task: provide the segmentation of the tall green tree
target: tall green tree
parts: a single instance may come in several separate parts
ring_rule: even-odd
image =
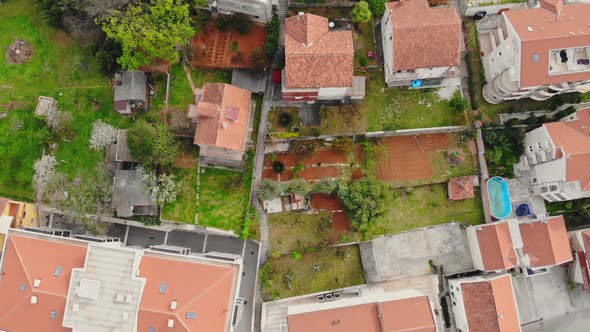
[[[353,227],[359,231],[366,231],[370,225],[379,217],[385,213],[391,196],[389,187],[385,184],[377,180],[370,178],[365,178],[352,183],[347,186],[340,186],[338,189],[338,196],[342,199],[346,211],[351,219]]]
[[[361,1],[356,3],[352,11],[352,16],[353,22],[361,24],[367,24],[372,18],[372,14],[369,5],[366,1]]]
[[[149,167],[164,168],[170,167],[174,162],[179,151],[179,145],[174,135],[164,123],[151,123],[141,120],[128,130],[128,143],[132,156],[138,161],[144,165]]]
[[[150,0],[145,3],[141,2],[134,5],[129,5],[124,11],[116,10],[104,18],[97,20],[109,38],[113,39],[122,45],[122,54],[117,61],[123,68],[132,70],[151,63],[156,57],[172,62],[176,61],[178,54],[176,47],[185,44],[194,33],[189,14],[189,5],[181,0]]]

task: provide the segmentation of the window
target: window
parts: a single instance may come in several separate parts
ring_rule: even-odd
[[[532,183],[537,183],[537,178],[532,178]]]
[[[19,290],[21,291],[25,291],[26,290],[26,286],[24,284],[20,284],[19,286]]]
[[[537,146],[539,150],[540,148],[541,150],[542,146],[540,142],[537,142]]]
[[[156,332],[156,331],[155,327],[149,327],[149,330],[147,331],[152,332]]]
[[[161,283],[159,290],[160,293],[162,294],[166,293],[167,288],[167,284],[165,283]]]
[[[550,185],[549,190],[552,191],[557,191],[558,187],[555,185]]]
[[[456,306],[456,302],[452,302],[453,305]]]
[[[539,54],[537,53],[533,53],[532,60],[534,63],[539,62]]]
[[[533,146],[531,145],[529,145],[528,148],[531,153],[533,150]]]
[[[540,189],[541,193],[545,193],[548,192],[548,188],[544,186],[542,187],[540,187]]]
[[[192,312],[187,312],[186,317],[188,319],[195,319],[197,315],[196,313]]]

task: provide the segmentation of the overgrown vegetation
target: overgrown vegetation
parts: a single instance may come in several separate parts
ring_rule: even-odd
[[[128,143],[132,156],[139,162],[146,166],[150,166],[158,168],[169,168],[175,160],[179,150],[179,145],[174,135],[165,124],[159,122],[153,123],[144,120],[140,120],[132,127],[128,130]]]
[[[268,26],[268,32],[265,47],[266,55],[269,59],[273,57],[276,53],[278,49],[280,23],[277,15],[274,15],[271,20]]]
[[[502,129],[495,129],[483,130],[483,137],[486,149],[486,159],[492,175],[499,175],[509,177],[513,177],[514,174],[513,165],[519,161],[519,159],[524,152],[524,130],[521,128],[506,127]]]

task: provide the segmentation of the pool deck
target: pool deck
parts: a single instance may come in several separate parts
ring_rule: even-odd
[[[540,196],[534,196],[530,190],[530,181],[528,176],[522,176],[517,178],[511,179],[505,179],[508,183],[510,193],[511,197],[511,204],[526,202],[531,206],[533,216],[541,214],[546,213],[546,209],[544,201]],[[515,217],[514,210],[511,214],[511,217]]]

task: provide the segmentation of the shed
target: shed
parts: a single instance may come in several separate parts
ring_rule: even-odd
[[[148,198],[145,192],[143,183],[138,172],[135,170],[117,170],[115,173],[113,197],[113,203],[118,217],[147,216],[153,216],[157,214],[157,206],[152,200]]]
[[[141,107],[147,100],[147,95],[146,74],[142,71],[137,70],[135,71],[127,71],[122,73],[120,83],[114,87],[114,95],[115,109],[121,114],[130,114],[132,109],[136,107]]]
[[[57,108],[57,102],[54,98],[43,96],[39,96],[38,98],[38,102],[35,111],[35,115],[38,116],[42,116],[47,117],[53,112],[58,109]]]

